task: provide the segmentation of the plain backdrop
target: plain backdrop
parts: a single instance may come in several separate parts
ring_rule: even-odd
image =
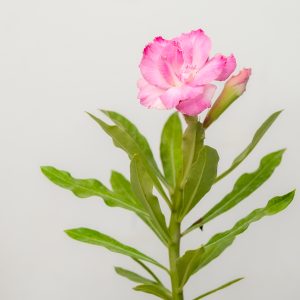
[[[136,82],[139,76],[138,66],[144,46],[156,36],[161,35],[168,38],[199,28],[204,29],[213,41],[213,53],[235,54],[239,68],[252,67],[253,73],[246,94],[227,111],[208,131],[207,143],[218,149],[221,158],[219,170],[224,170],[232,160],[250,141],[254,132],[267,117],[276,110],[286,109],[255,150],[239,168],[216,186],[194,211],[184,226],[188,225],[231,190],[233,184],[240,174],[253,171],[257,168],[260,158],[267,153],[284,147],[288,148],[281,165],[267,183],[232,211],[211,222],[203,233],[195,231],[183,241],[183,249],[198,247],[214,233],[225,230],[255,208],[263,206],[273,196],[283,194],[299,186],[299,100],[300,5],[298,0],[260,0],[244,1],[190,0],[184,1],[164,0],[82,1],[2,0],[0,6],[0,139],[0,187],[1,191],[0,228],[0,300],[41,300],[151,299],[153,297],[131,291],[133,284],[114,273],[113,266],[117,265],[144,272],[128,258],[113,254],[102,248],[73,241],[64,234],[63,229],[83,226],[97,229],[141,250],[167,264],[166,251],[147,228],[132,214],[117,208],[106,207],[100,199],[80,199],[50,183],[40,172],[39,165],[51,165],[70,171],[74,176],[82,178],[97,178],[107,185],[112,168],[128,175],[128,158],[124,153],[113,147],[111,141],[84,112],[98,113],[97,108],[116,110],[131,119],[148,138],[157,157],[161,127],[171,112],[148,110],[140,106],[137,100]],[[245,276],[245,280],[207,299],[214,300],[252,299],[297,300],[300,296],[300,219],[299,196],[286,211],[252,225],[223,255],[192,278],[186,289],[186,299],[191,299],[204,292],[237,277]]]

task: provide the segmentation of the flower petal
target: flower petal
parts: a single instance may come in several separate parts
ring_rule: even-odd
[[[164,108],[166,108],[163,104],[160,98],[160,95],[166,91],[155,86],[149,84],[146,80],[142,78],[138,82],[138,86],[139,90],[138,97],[140,99],[140,103],[148,108],[166,109]]]
[[[180,101],[191,99],[198,95],[198,94],[203,92],[204,88],[205,87],[196,87],[196,88],[186,85],[184,85],[180,87],[173,87],[168,90],[160,96],[160,98],[167,109],[173,108],[177,106],[178,105]]]
[[[209,38],[205,34],[203,30],[199,29],[200,30],[194,30],[189,33],[185,33],[178,37],[173,40],[178,41],[183,52],[183,54],[185,65],[191,65],[195,67],[200,68],[204,65],[208,58],[209,57],[209,53],[211,49],[211,42]]]
[[[216,86],[212,85],[209,84],[202,87],[192,88],[196,91],[198,91],[199,92],[193,96],[195,97],[192,97],[184,101],[181,101],[176,107],[176,109],[184,114],[193,116],[197,115],[203,111],[211,106],[211,100],[215,92],[216,88]]]
[[[144,50],[142,60],[140,64],[140,69],[143,76],[149,83],[158,87],[163,88],[168,88],[170,85],[166,80],[159,70],[158,63],[161,58],[162,53],[164,49],[169,42],[169,41],[165,40],[161,37],[156,37],[154,41],[146,46]]]
[[[221,73],[216,79],[216,80],[223,81],[225,80],[232,74],[236,67],[236,60],[233,54],[230,55],[230,56],[226,58],[226,62],[222,72]]]
[[[174,86],[179,85],[180,83],[179,79],[183,62],[183,56],[182,52],[178,43],[174,41],[170,41],[164,48],[158,61],[158,68],[166,81],[171,85]]]
[[[207,84],[217,79],[222,73],[226,64],[227,60],[228,59],[224,56],[219,54],[209,60],[203,67],[196,75],[191,83],[194,86],[198,86]]]
[[[176,106],[183,97],[183,92],[182,87],[171,87],[171,88],[161,95],[160,98],[164,106],[168,109],[170,109],[176,107]]]

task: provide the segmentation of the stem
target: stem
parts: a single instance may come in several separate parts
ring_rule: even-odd
[[[183,300],[184,298],[182,289],[179,288],[179,276],[176,263],[178,258],[180,257],[180,243],[181,235],[180,230],[181,224],[179,220],[178,221],[178,216],[176,210],[173,210],[171,214],[169,230],[170,230],[169,256],[170,268],[170,272],[172,291],[172,299],[175,300]]]

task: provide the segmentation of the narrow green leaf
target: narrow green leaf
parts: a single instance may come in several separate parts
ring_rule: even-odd
[[[129,201],[133,203],[137,203],[137,201],[134,194],[132,190],[130,181],[124,176],[120,173],[116,171],[112,171],[110,179],[111,186],[114,192],[119,194],[121,195]]]
[[[262,138],[277,118],[282,111],[278,111],[278,112],[273,113],[260,127],[256,132],[250,144],[235,158],[230,167],[230,168],[217,177],[216,182],[220,180],[226,176],[234,170],[239,164],[243,162],[252,151]]]
[[[256,222],[265,216],[271,216],[283,210],[290,204],[294,197],[295,191],[290,192],[290,193],[272,198],[264,208],[257,209],[235,224],[230,230],[217,234],[210,239],[207,244],[197,249],[188,251],[178,260],[178,264],[177,266],[179,271],[181,286],[183,287],[188,280],[190,276],[194,274],[209,263],[220,255],[228,247],[232,244],[236,237],[238,235],[244,232],[252,222]]]
[[[160,148],[160,155],[164,171],[165,176],[170,186],[175,187],[180,175],[180,173],[182,170],[182,127],[180,119],[177,112],[175,112],[170,116],[165,125],[162,132]]]
[[[262,184],[268,180],[282,160],[282,156],[285,150],[280,150],[269,154],[263,157],[258,168],[255,172],[243,174],[236,182],[234,186],[232,191],[228,194],[217,204],[210,210],[201,218],[197,221],[189,228],[183,233],[185,234],[196,228],[200,227],[207,223],[218,216],[226,212],[238,204],[259,188]]]
[[[65,171],[59,170],[53,167],[41,167],[42,171],[46,176],[49,179],[54,183],[73,192],[77,196],[81,198],[96,196],[102,197],[106,205],[113,207],[120,207],[131,211],[135,213],[157,234],[157,229],[153,223],[148,213],[136,198],[136,197],[132,191],[130,182],[122,175],[114,171],[111,177],[111,183],[114,191],[111,191],[100,182],[94,179],[77,179],[72,177],[71,174]]]
[[[203,294],[192,300],[197,300],[202,299],[214,293],[219,291],[232,285],[244,279],[245,278],[239,278],[234,280],[233,280],[217,288],[205,293],[206,294]]]
[[[148,174],[146,169],[144,167],[143,162],[137,155],[132,159],[130,167],[131,179],[132,188],[135,194],[141,205],[149,215],[152,222],[160,239],[166,244],[168,243],[168,230],[166,225],[165,218],[161,210],[157,197],[154,196],[152,192],[153,188],[153,182]]]
[[[109,250],[113,252],[125,255],[135,259],[138,259],[149,262],[165,270],[168,270],[155,260],[135,249],[134,248],[121,243],[111,237],[97,231],[87,228],[78,228],[74,229],[70,229],[65,231],[69,237],[82,242],[95,245],[104,247]]]
[[[137,206],[139,209],[143,211],[143,213],[136,212],[139,217],[144,221],[146,225],[150,227],[152,231],[160,236],[160,235],[155,224],[152,220],[144,206],[142,206],[134,193],[133,193],[131,184],[122,174],[115,171],[113,171],[110,179],[112,188],[113,188],[113,191],[119,194],[133,205],[133,206]]]
[[[123,149],[128,155],[131,160],[134,155],[138,154],[142,159],[147,170],[153,181],[155,186],[164,199],[168,202],[168,198],[158,178],[168,187],[167,183],[159,170],[153,156],[148,143],[145,138],[131,122],[124,117],[116,113],[103,111],[116,125],[109,125],[100,119],[93,115],[89,114],[108,135],[112,138],[115,145],[119,148]]]
[[[140,275],[136,273],[126,269],[119,267],[115,267],[115,270],[117,274],[130,280],[137,283],[150,284],[154,284],[155,282]]]
[[[119,194],[111,191],[107,188],[99,181],[95,179],[77,179],[72,177],[70,173],[55,168],[50,166],[42,166],[41,169],[43,174],[51,181],[57,185],[61,187],[71,191],[77,196],[81,198],[85,198],[94,196],[98,196],[102,198],[108,206],[117,207],[121,207],[139,214],[147,216],[147,214],[139,204],[136,204]]]
[[[183,190],[183,196],[181,204],[180,213],[180,219],[182,219],[202,198],[210,189],[214,182],[216,177],[217,171],[217,167],[219,158],[216,150],[208,146],[204,146],[201,150],[197,158],[193,164],[188,176],[186,183]]]
[[[158,277],[146,264],[139,260],[135,259],[132,259],[137,263],[153,278],[156,283],[157,281],[157,283],[162,285],[162,283],[160,279]],[[169,274],[169,271],[168,272]]]
[[[188,125],[183,135],[182,147],[183,149],[183,176],[181,186],[183,187],[185,184],[191,168],[193,163],[197,158],[201,149],[202,149],[204,140],[204,130],[202,125],[195,117],[191,117],[185,116],[186,121]]]
[[[101,110],[105,115],[111,119],[118,127],[118,128],[122,129],[124,133],[129,134],[135,146],[139,149],[139,153],[141,153],[158,169],[155,161],[149,144],[146,138],[142,135],[134,124],[126,118],[120,114],[116,112],[111,111]],[[127,152],[131,155],[131,150]],[[134,154],[137,152],[133,153]]]
[[[138,291],[146,293],[151,294],[165,300],[172,300],[172,296],[170,291],[164,287],[160,285],[154,284],[145,284],[137,286],[133,289],[136,291]]]

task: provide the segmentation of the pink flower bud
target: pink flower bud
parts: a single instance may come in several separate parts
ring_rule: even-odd
[[[209,127],[215,120],[217,120],[222,113],[238,98],[244,93],[246,89],[247,83],[251,74],[251,68],[243,68],[237,75],[233,76],[226,82],[223,90],[220,95],[217,99],[208,113],[205,119],[203,124],[205,128]]]

